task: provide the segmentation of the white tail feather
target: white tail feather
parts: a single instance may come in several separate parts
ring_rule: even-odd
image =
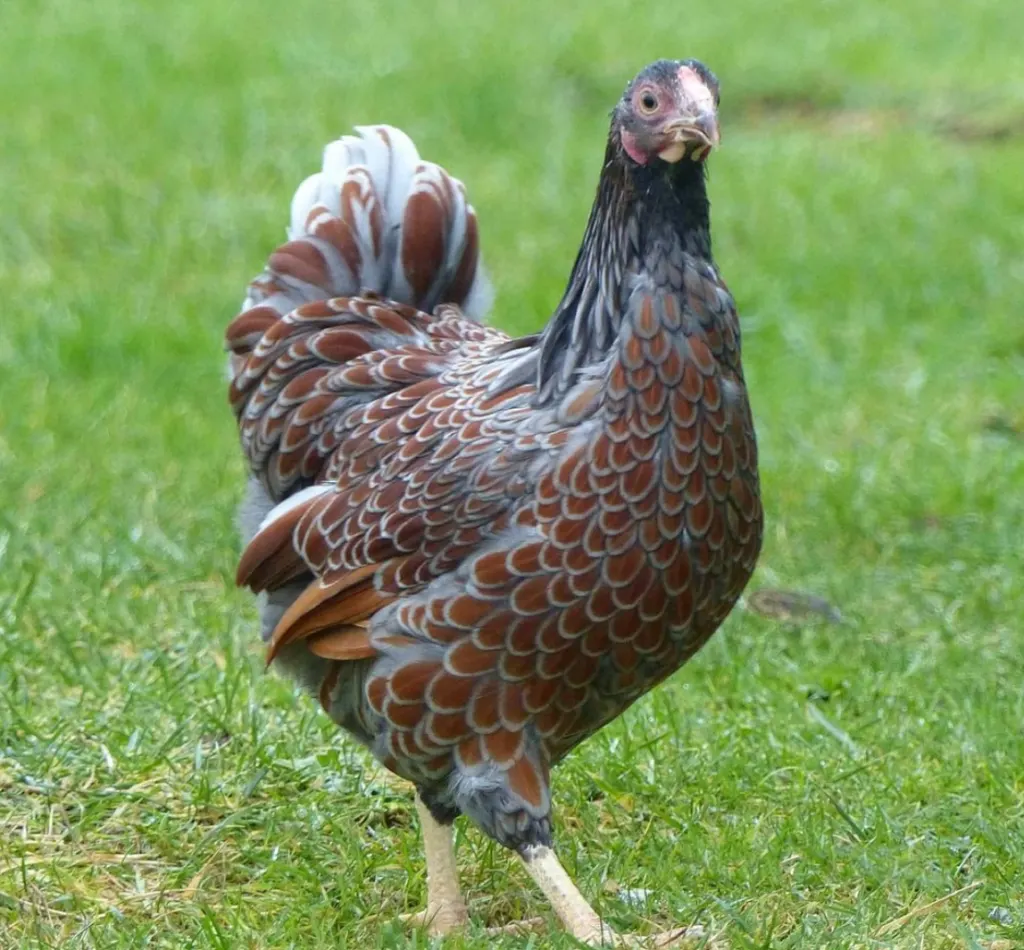
[[[347,135],[325,146],[321,171],[306,178],[298,187],[291,202],[289,242],[273,254],[266,270],[251,283],[242,310],[267,304],[282,314],[305,301],[372,291],[397,301],[430,310],[439,303],[456,303],[475,320],[484,317],[494,297],[477,250],[476,217],[462,184],[437,164],[422,161],[411,139],[393,126],[358,126],[356,135]]]
[[[393,126],[364,126],[325,146],[321,170],[302,181],[292,198],[287,243],[275,250],[263,272],[250,283],[240,314],[227,330],[227,344],[232,353],[229,370],[232,376],[264,333],[278,319],[304,303],[369,291],[428,312],[441,303],[455,303],[471,318],[481,320],[490,309],[494,293],[481,261],[476,214],[461,183],[439,165],[421,160],[412,139]]]

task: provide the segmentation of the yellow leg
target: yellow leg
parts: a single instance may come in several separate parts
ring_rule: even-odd
[[[417,794],[415,801],[423,836],[427,878],[427,908],[407,919],[414,925],[425,925],[432,936],[444,935],[464,928],[468,922],[468,914],[459,886],[454,854],[452,826],[438,824]]]
[[[526,850],[522,857],[525,868],[547,898],[563,926],[577,940],[591,946],[654,948],[683,947],[686,943],[704,939],[705,931],[701,927],[682,928],[646,937],[617,934],[603,922],[575,885],[551,848],[536,846]]]

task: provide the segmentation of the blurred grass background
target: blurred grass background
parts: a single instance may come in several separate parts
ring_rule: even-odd
[[[293,186],[318,165],[321,144],[359,122],[393,122],[468,185],[499,294],[494,320],[512,332],[536,329],[559,297],[592,200],[610,108],[636,69],[657,56],[699,56],[722,80],[724,141],[711,177],[716,254],[745,319],[745,358],[762,448],[768,539],[752,588],[799,589],[828,599],[844,620],[766,616],[746,605],[691,665],[572,757],[556,775],[558,848],[583,889],[615,926],[637,930],[700,919],[736,947],[1008,947],[1024,945],[1024,249],[1024,7],[1012,0],[735,3],[415,3],[6,0],[0,8],[0,733],[0,947],[343,948],[424,946],[388,919],[422,904],[425,880],[410,799],[391,787],[285,682],[263,673],[250,600],[231,586],[237,548],[232,519],[243,475],[225,392],[220,338],[250,278],[281,237]],[[477,923],[547,912],[507,853],[460,826],[459,863]],[[476,929],[449,946],[571,947],[562,934],[492,941]]]

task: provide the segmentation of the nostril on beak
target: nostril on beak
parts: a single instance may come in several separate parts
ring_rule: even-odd
[[[704,135],[711,146],[715,147],[719,144],[720,138],[719,128],[716,114],[713,112],[706,112],[698,116],[695,122],[695,127]]]

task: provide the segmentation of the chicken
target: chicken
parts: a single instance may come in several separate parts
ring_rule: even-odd
[[[588,944],[632,945],[638,939],[614,934],[584,899],[554,855],[550,788],[551,766],[691,658],[725,619],[753,573],[763,533],[754,430],[740,359],[740,330],[733,300],[712,259],[705,162],[719,142],[717,80],[701,62],[659,61],[640,71],[614,109],[596,199],[564,294],[543,332],[517,340],[478,322],[491,300],[479,256],[476,219],[461,184],[437,166],[421,163],[410,141],[394,129],[379,126],[328,147],[322,172],[300,186],[293,202],[290,241],[274,253],[227,334],[233,369],[230,396],[252,478],[241,518],[246,541],[237,580],[259,594],[268,659],[284,667],[319,700],[327,714],[390,770],[415,784],[427,859],[427,909],[419,919],[441,934],[465,925],[466,915],[455,874],[450,825],[461,814],[519,856],[570,934]],[[653,939],[663,947],[688,936],[677,929]]]

